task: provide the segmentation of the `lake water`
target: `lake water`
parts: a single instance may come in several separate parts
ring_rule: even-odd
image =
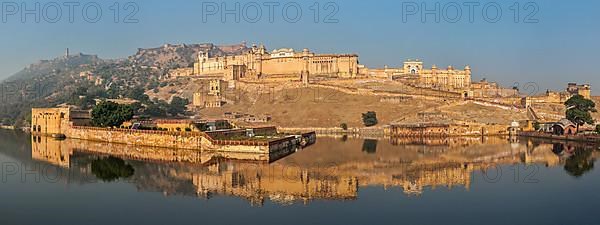
[[[596,214],[600,206],[600,170],[593,165],[600,153],[597,146],[528,139],[506,140],[501,138],[441,139],[381,139],[319,138],[315,144],[272,163],[228,159],[226,155],[208,155],[196,153],[194,163],[176,161],[190,161],[190,155],[180,156],[177,150],[155,149],[150,153],[128,146],[112,145],[104,149],[105,144],[71,140],[61,141],[33,138],[28,135],[9,131],[0,131],[0,167],[2,178],[0,185],[0,224],[478,224],[600,224],[600,217]],[[160,156],[172,162],[157,161]]]

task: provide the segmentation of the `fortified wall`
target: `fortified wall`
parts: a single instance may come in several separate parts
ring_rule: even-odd
[[[422,123],[420,124],[396,124],[385,127],[384,132],[385,136],[392,137],[444,137],[467,136],[483,136],[504,135],[508,135],[508,127],[504,125],[467,124],[450,124]]]
[[[236,129],[214,132],[190,132],[158,131],[92,127],[86,126],[76,126],[80,121],[72,121],[69,115],[74,115],[72,109],[66,108],[51,108],[49,109],[32,109],[32,132],[34,136],[49,136],[109,143],[122,144],[133,146],[144,146],[191,150],[202,152],[209,151],[216,152],[239,153],[263,155],[268,160],[294,150],[298,147],[314,143],[317,135],[313,132],[301,135],[284,137],[278,134],[276,127],[271,127],[244,129]],[[252,138],[255,136],[262,136],[259,138]]]
[[[198,150],[209,149],[214,147],[212,143],[206,135],[202,135],[202,133],[182,132],[156,131],[122,129],[114,129],[90,127],[82,127],[75,126],[65,129],[64,135],[69,138],[102,142],[126,144],[140,146],[156,146],[169,148],[186,149],[193,149]]]

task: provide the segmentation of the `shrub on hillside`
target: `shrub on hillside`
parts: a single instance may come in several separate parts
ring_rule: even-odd
[[[362,118],[364,125],[368,127],[377,125],[378,124],[378,120],[376,114],[376,112],[370,111],[366,113],[364,113],[362,114]]]
[[[340,128],[344,129],[342,130],[347,130],[348,129],[348,125],[345,123],[341,123],[340,126]]]

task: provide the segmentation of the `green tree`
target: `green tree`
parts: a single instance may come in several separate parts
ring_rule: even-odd
[[[145,108],[144,113],[145,114],[152,117],[164,117],[166,116],[166,112],[164,108],[162,108],[159,104],[153,103],[152,103]]]
[[[591,112],[596,112],[595,103],[591,100],[587,99],[580,95],[575,95],[565,102],[565,106],[567,107],[566,115],[567,119],[576,124],[577,126],[577,132],[579,131],[579,127],[586,124],[591,124],[595,123],[590,113]]]
[[[121,105],[116,103],[110,102],[106,102],[102,102],[93,108],[92,113],[92,125],[100,127],[113,127],[120,126],[124,122],[133,118],[134,112],[132,107],[128,105]]]
[[[596,125],[596,130],[595,128],[596,133],[600,134],[600,125]]]
[[[145,90],[142,87],[138,86],[131,89],[126,93],[126,97],[137,100],[143,102],[147,102],[150,100],[148,96],[145,94]]]
[[[174,115],[183,114],[186,110],[187,105],[189,104],[189,100],[185,98],[180,98],[182,97],[174,96],[172,100],[168,107],[167,112],[172,115]]]
[[[95,105],[94,94],[89,92],[88,88],[84,86],[79,86],[74,90],[72,91],[67,102],[68,103],[79,107],[82,109],[88,109]]]
[[[536,131],[540,130],[541,126],[539,122],[535,121],[537,122],[534,122],[533,126],[535,130]]]
[[[362,114],[362,118],[364,125],[368,127],[377,125],[378,124],[378,120],[376,114],[376,112],[370,111],[366,113],[364,113]]]

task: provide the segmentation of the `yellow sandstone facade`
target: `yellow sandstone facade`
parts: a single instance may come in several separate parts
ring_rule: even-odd
[[[562,104],[572,97],[576,95],[580,95],[587,99],[591,99],[591,85],[587,84],[583,84],[579,85],[575,83],[569,83],[564,91],[560,92],[556,92],[548,90],[543,95],[529,96],[522,98],[521,103],[524,107],[528,107],[536,104],[545,103]]]
[[[434,64],[430,69],[426,69],[422,61],[418,60],[406,60],[401,68],[390,68],[386,67],[382,69],[368,68],[359,64],[358,54],[316,54],[307,49],[298,52],[290,48],[275,49],[269,53],[264,45],[254,46],[245,52],[237,55],[211,57],[210,52],[199,52],[198,57],[192,68],[183,68],[171,70],[169,74],[170,78],[190,76],[207,79],[215,79],[229,81],[245,80],[262,81],[301,81],[305,84],[309,82],[310,77],[317,77],[347,79],[373,77],[407,80],[413,86],[452,90],[467,90],[471,84],[471,69],[468,65],[461,69],[455,69],[452,65],[444,69],[438,69]]]
[[[197,61],[194,65],[192,74],[196,76],[212,78],[220,78],[227,81],[232,80],[246,79],[265,80],[293,80],[295,81],[308,80],[308,76],[323,76],[341,78],[355,78],[359,75],[358,66],[358,55],[354,54],[315,54],[306,49],[301,52],[296,52],[292,49],[278,49],[268,52],[265,47],[261,45],[260,47],[254,46],[248,51],[239,55],[219,57],[212,57],[208,52],[200,52]],[[181,74],[183,70],[177,70],[176,73]]]
[[[33,133],[47,135],[54,135],[65,134],[65,130],[69,128],[69,126],[86,126],[91,124],[91,115],[89,110],[76,110],[72,108],[64,107],[66,108],[32,108],[31,126],[31,130]]]
[[[471,84],[471,68],[467,65],[462,70],[456,69],[452,66],[449,66],[445,69],[441,69],[434,65],[429,69],[425,68],[423,61],[419,60],[410,60],[405,61],[402,68],[392,68],[386,67],[382,69],[373,69],[365,68],[363,72],[368,76],[371,77],[387,78],[397,80],[402,80],[409,84],[420,87],[445,89],[454,90],[462,90],[470,88]]]

